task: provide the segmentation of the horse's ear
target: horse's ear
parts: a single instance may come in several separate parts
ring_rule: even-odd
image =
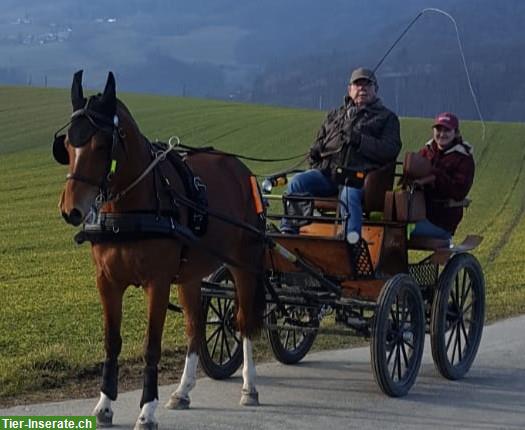
[[[104,91],[102,95],[102,99],[103,103],[109,107],[114,114],[116,110],[116,85],[114,76],[112,72],[109,72],[108,75],[107,80]]]
[[[71,90],[71,101],[73,106],[73,110],[75,111],[84,107],[87,100],[84,98],[82,86],[82,78],[83,70],[78,70],[74,75]]]

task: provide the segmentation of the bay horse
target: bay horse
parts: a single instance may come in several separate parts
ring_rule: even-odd
[[[189,393],[195,385],[199,346],[204,332],[204,319],[201,301],[201,280],[219,267],[222,260],[216,255],[222,255],[237,263],[229,267],[234,278],[236,291],[236,327],[242,335],[244,359],[241,405],[258,405],[258,395],[255,384],[256,373],[252,356],[252,339],[262,328],[264,308],[264,284],[259,266],[263,260],[264,246],[261,239],[246,229],[241,228],[209,215],[205,234],[200,235],[197,247],[174,235],[132,235],[120,241],[113,226],[114,240],[91,240],[92,258],[96,267],[96,284],[103,309],[105,357],[99,401],[93,411],[100,426],[112,426],[112,401],[116,400],[118,389],[118,359],[122,342],[120,335],[123,295],[128,286],[143,286],[147,299],[147,326],[144,349],[144,381],[139,415],[135,429],[157,429],[155,413],[158,402],[157,368],[161,355],[161,340],[172,284],[177,284],[179,301],[183,308],[187,341],[187,353],[181,381],[165,406],[174,409],[189,408],[190,402]],[[82,70],[74,74],[71,90],[72,116],[66,136],[55,134],[53,153],[57,162],[69,165],[66,183],[59,202],[60,212],[67,223],[77,227],[94,213],[117,219],[160,219],[165,215],[159,208],[159,195],[167,186],[176,216],[169,217],[172,227],[174,220],[183,232],[189,221],[190,209],[176,199],[187,192],[180,173],[167,161],[166,152],[160,155],[143,135],[128,109],[116,96],[114,75],[109,72],[103,93],[85,98],[82,86]],[[262,216],[255,208],[249,169],[234,157],[207,153],[198,153],[187,156],[186,164],[207,188],[208,209],[261,229]],[[163,174],[159,184],[159,169]]]

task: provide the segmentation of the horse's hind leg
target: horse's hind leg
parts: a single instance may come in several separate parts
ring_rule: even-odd
[[[242,387],[240,404],[244,406],[259,406],[259,399],[258,392],[255,387],[256,371],[253,359],[253,351],[252,340],[243,336],[243,368],[242,372],[243,378],[243,385]]]
[[[158,365],[161,355],[161,344],[167,308],[169,300],[170,286],[169,282],[160,282],[150,282],[144,287],[148,300],[148,322],[146,336],[144,357],[145,361],[143,391],[140,404],[141,410],[135,426],[135,430],[150,430],[157,429],[158,425],[157,421],[155,417],[155,412],[158,405],[158,384],[157,380],[158,370]]]
[[[182,305],[184,310],[186,333],[188,341],[188,346],[184,370],[178,387],[171,395],[165,407],[171,409],[188,409],[190,404],[190,399],[189,394],[196,384],[196,378],[198,359],[198,351],[203,330],[203,322],[201,298],[200,290],[201,286],[201,280],[195,282],[187,283],[179,287],[179,301]]]
[[[113,412],[111,406],[111,402],[116,400],[118,391],[118,359],[121,349],[122,341],[120,333],[122,314],[122,299],[125,287],[112,284],[104,277],[101,275],[97,277],[97,285],[103,309],[104,319],[105,345],[106,357],[103,368],[103,377],[99,402],[98,402],[93,411],[99,427],[106,427],[112,425]]]
[[[259,332],[262,326],[263,312],[265,304],[264,297],[264,287],[261,276],[239,270],[232,270],[235,280],[238,301],[237,324],[243,338],[243,371],[242,369],[243,383],[240,404],[246,406],[259,406],[258,393],[255,385],[256,375],[256,371],[253,356],[253,347],[252,340]]]

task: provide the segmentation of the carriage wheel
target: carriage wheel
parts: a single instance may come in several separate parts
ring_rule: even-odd
[[[415,381],[420,367],[423,352],[425,331],[425,319],[422,296],[419,287],[408,275],[398,274],[386,282],[381,291],[378,301],[374,321],[370,347],[373,373],[376,381],[382,391],[392,397],[398,397],[406,395]]]
[[[235,300],[232,298],[214,297],[203,297],[203,310],[205,317],[204,335],[203,335],[200,347],[199,356],[201,366],[206,374],[213,379],[224,379],[229,377],[241,366],[243,359],[243,353],[240,333],[235,329]],[[227,283],[234,289],[234,283],[232,275],[227,268],[222,266],[207,279],[211,282]]]
[[[299,321],[305,325],[305,329],[296,328],[289,322],[285,318],[280,311],[276,308],[271,311],[267,318],[268,325],[272,326],[279,325],[281,328],[268,328],[267,332],[270,344],[274,355],[277,360],[284,364],[296,364],[306,355],[314,343],[319,325],[319,321],[316,312],[302,306],[284,305],[291,319]]]
[[[439,279],[432,307],[430,332],[431,340],[432,354],[436,367],[443,377],[452,380],[461,379],[469,370],[477,353],[482,333],[484,323],[485,293],[484,278],[479,262],[471,254],[460,254],[455,256],[448,262]]]

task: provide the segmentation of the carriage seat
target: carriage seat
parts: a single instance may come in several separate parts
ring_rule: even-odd
[[[407,243],[408,249],[419,250],[427,250],[429,251],[446,248],[449,248],[450,244],[450,240],[440,239],[436,238],[427,236],[414,236],[409,239]]]
[[[459,244],[448,244],[448,241],[427,237],[420,236],[420,237],[410,239],[407,244],[407,248],[410,250],[414,250],[433,251],[433,253],[430,257],[430,261],[434,264],[445,265],[451,256],[457,253],[469,252],[478,246],[482,241],[484,237],[477,235],[467,235],[463,241]]]
[[[365,177],[363,187],[363,211],[367,217],[372,212],[383,212],[385,201],[385,195],[387,191],[392,190],[394,181],[395,169],[395,163],[391,163],[369,173]],[[313,206],[321,212],[336,212],[339,201],[337,195],[325,198],[316,198]]]

